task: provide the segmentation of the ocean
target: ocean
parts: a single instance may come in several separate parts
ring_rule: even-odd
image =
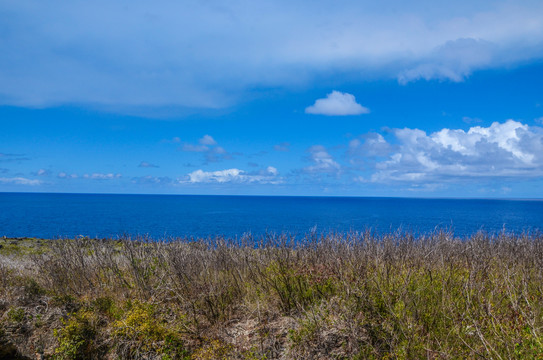
[[[60,238],[82,236],[97,237],[148,236],[154,239],[168,239],[178,237],[205,238],[219,236],[238,238],[248,233],[257,236],[269,233],[287,233],[300,236],[312,231],[322,233],[363,231],[370,230],[380,234],[397,231],[410,232],[416,235],[441,230],[452,231],[456,236],[465,237],[480,231],[495,233],[503,231],[518,233],[543,230],[543,200],[447,199],[347,197],[224,196],[166,195],[76,194],[20,193],[0,193],[0,236],[17,237]]]

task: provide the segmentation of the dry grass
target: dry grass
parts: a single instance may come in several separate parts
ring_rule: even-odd
[[[218,358],[247,359],[376,359],[543,358],[543,236],[539,234],[503,234],[492,236],[480,233],[468,239],[457,239],[445,231],[416,238],[408,234],[398,233],[379,236],[368,233],[318,235],[313,233],[298,241],[286,235],[270,235],[257,239],[249,237],[236,241],[226,239],[154,241],[146,239],[96,240],[86,239],[49,241],[37,251],[26,248],[19,252],[12,250],[0,258],[0,357],[2,343],[16,345],[24,356],[37,352],[56,359],[214,359]]]

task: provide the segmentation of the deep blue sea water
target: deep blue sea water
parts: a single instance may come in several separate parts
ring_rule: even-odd
[[[15,193],[0,193],[0,236],[53,238],[83,235],[93,237],[115,237],[125,235],[147,235],[156,239],[175,237],[213,237],[219,235],[230,237],[239,237],[248,232],[258,235],[268,232],[280,233],[303,234],[315,229],[319,232],[336,232],[372,230],[379,233],[390,232],[400,229],[417,233],[427,233],[439,229],[451,229],[458,237],[468,236],[480,230],[495,233],[504,230],[519,233],[525,231],[543,230],[543,200],[423,199],[399,198],[299,197],[230,196],[148,195],[72,194]]]

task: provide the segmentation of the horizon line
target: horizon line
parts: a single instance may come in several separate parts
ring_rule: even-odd
[[[132,196],[136,195],[147,196],[190,196],[243,197],[279,197],[302,198],[352,198],[375,199],[415,199],[438,200],[493,200],[516,201],[543,201],[543,197],[539,198],[507,197],[454,197],[438,196],[434,197],[399,196],[382,196],[360,195],[291,195],[239,194],[185,194],[163,193],[115,193],[81,192],[50,192],[30,191],[26,192],[22,191],[0,191],[0,194],[37,194],[60,195],[128,195]]]

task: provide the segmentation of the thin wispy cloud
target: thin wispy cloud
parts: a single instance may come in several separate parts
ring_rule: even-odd
[[[267,168],[257,172],[248,172],[236,168],[214,171],[204,171],[200,169],[192,172],[187,175],[187,179],[183,182],[194,183],[248,183],[271,184],[277,184],[282,182],[282,179],[278,175],[277,169],[269,165]]]
[[[50,175],[52,173],[49,170],[45,169],[39,169],[39,170],[35,172],[35,176],[41,176],[45,177]]]
[[[186,152],[194,152],[203,153],[204,157],[204,163],[212,163],[230,159],[232,158],[232,154],[228,153],[223,147],[218,145],[218,144],[212,136],[208,135],[204,135],[203,137],[199,139],[197,144],[186,143],[181,146],[180,150]]]
[[[274,150],[277,151],[282,152],[286,152],[290,151],[290,143],[288,142],[282,142],[282,143],[274,145]]]
[[[131,180],[132,183],[140,185],[171,185],[175,183],[174,179],[171,178],[166,176],[162,177],[148,176],[144,176],[140,177],[133,177]]]
[[[111,173],[93,173],[91,174],[85,174],[84,173],[83,178],[87,179],[96,180],[106,180],[119,179],[123,176],[122,175],[118,173],[117,174]]]
[[[79,178],[79,175],[75,173],[69,174],[65,172],[60,172],[57,174],[57,178],[62,179],[75,179]]]
[[[481,119],[476,117],[472,117],[464,116],[463,118],[462,116],[462,121],[467,124],[476,124],[481,123],[484,121]]]
[[[195,144],[184,144],[181,149],[183,150],[181,151],[192,152],[206,152],[210,150],[210,149],[208,146],[199,144],[193,145]]]
[[[462,38],[455,40],[451,40],[436,48],[421,60],[419,64],[400,73],[398,81],[402,84],[421,79],[428,80],[436,79],[443,80],[450,80],[454,82],[460,82],[470,75],[473,71],[484,68],[490,64],[499,64],[502,60],[497,56],[501,56],[500,50],[496,44],[487,41],[470,38]]]
[[[198,144],[195,144],[185,143],[182,148],[183,151],[196,152],[205,152],[209,151],[214,148],[213,147],[217,145],[217,143],[213,138],[212,136],[208,135],[204,135],[203,137],[198,140]],[[219,150],[220,153],[223,150]],[[223,149],[221,148],[219,147],[219,149]]]
[[[24,154],[4,153],[0,153],[0,162],[12,162],[27,161],[31,159]]]
[[[307,114],[311,114],[333,116],[338,116],[355,115],[366,114],[370,112],[369,109],[357,103],[354,95],[337,91],[332,91],[332,93],[327,94],[326,98],[317,99],[313,105],[306,108],[305,111]]]
[[[145,161],[141,161],[138,167],[143,168],[159,168],[159,166]]]
[[[3,184],[24,185],[31,186],[35,186],[42,185],[44,181],[34,179],[30,179],[22,177],[9,177],[11,178],[4,177],[0,177],[0,183]]]
[[[168,139],[164,139],[160,141],[161,143],[178,144],[182,141],[180,137],[175,137]]]

